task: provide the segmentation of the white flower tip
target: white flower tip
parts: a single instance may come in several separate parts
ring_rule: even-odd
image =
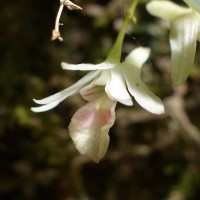
[[[159,115],[164,114],[165,110],[164,106],[165,105],[161,104],[155,109],[154,114],[155,114]]]
[[[150,102],[148,107],[145,108],[144,106],[144,108],[150,112],[154,114],[159,115],[164,114],[165,110],[164,106],[161,99],[155,96],[154,101]]]
[[[148,58],[151,52],[151,49],[148,47],[139,47],[135,49],[131,52],[135,52],[135,54],[142,55]]]
[[[135,51],[141,53],[145,53],[149,55],[151,51],[152,50],[148,47],[139,47],[134,50]]]
[[[117,99],[117,101],[127,106],[133,106],[133,101],[130,99],[124,99],[120,100],[122,99]]]
[[[62,69],[66,69],[69,64],[65,62],[61,62],[61,67]]]
[[[44,112],[49,110],[52,109],[49,105],[44,105],[46,106],[32,107],[31,106],[31,111],[34,112],[39,113],[40,112]]]
[[[139,47],[140,52],[144,54],[142,55],[147,58],[145,59],[148,59],[150,55],[151,51],[151,49],[147,47]]]
[[[40,100],[34,99],[33,100],[34,102],[38,104],[40,104],[39,101]]]
[[[31,107],[31,111],[34,112],[43,112],[39,110],[41,110],[40,107]],[[38,104],[39,104],[39,100],[33,99],[34,102]]]
[[[153,15],[155,14],[158,7],[160,7],[160,2],[155,0],[156,1],[150,1],[150,2],[146,4],[146,8],[149,13]],[[162,1],[161,4],[162,5],[164,1]]]
[[[129,53],[125,60],[126,63],[130,63],[133,64],[139,68],[141,68],[144,63],[146,62],[150,55],[151,50],[149,49],[151,48],[145,47],[139,47],[135,49]]]
[[[39,108],[38,110],[39,107],[31,107],[31,111],[34,112],[41,112]]]
[[[41,105],[46,104],[48,104],[48,102],[44,102],[44,100],[42,98],[41,100],[33,99],[34,102]]]

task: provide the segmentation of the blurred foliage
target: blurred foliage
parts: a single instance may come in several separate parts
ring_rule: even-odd
[[[117,120],[110,133],[111,141],[106,157],[99,164],[95,164],[86,158],[78,154],[68,135],[67,127],[74,112],[85,103],[79,96],[71,97],[51,111],[39,114],[30,112],[30,107],[34,105],[32,99],[45,97],[63,89],[78,80],[83,74],[82,72],[62,71],[60,67],[60,61],[67,61],[72,63],[89,62],[96,63],[101,61],[105,58],[115,39],[120,26],[121,20],[130,0],[74,1],[79,5],[83,7],[83,11],[72,12],[66,9],[62,15],[62,21],[65,25],[60,28],[64,39],[63,43],[50,41],[55,18],[60,1],[21,0],[0,1],[0,33],[1,37],[0,50],[0,89],[1,93],[0,104],[0,199],[4,200],[39,199],[71,200],[76,199],[113,200],[118,199],[133,200],[195,200],[200,199],[200,158],[199,154],[200,104],[200,59],[199,46],[195,62],[196,66],[186,84],[178,88],[172,88],[170,80],[170,51],[168,39],[168,23],[149,16],[145,9],[145,0],[140,2],[137,12],[137,24],[128,27],[123,49],[122,58],[134,48],[141,45],[152,47],[151,57],[143,71],[144,79],[151,89],[163,98],[166,105],[166,114],[162,116],[156,116],[146,112],[135,103],[134,107],[117,106]]]

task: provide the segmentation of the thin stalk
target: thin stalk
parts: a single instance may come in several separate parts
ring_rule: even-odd
[[[120,62],[121,57],[121,53],[123,41],[125,36],[127,25],[128,27],[129,22],[132,18],[138,4],[139,0],[133,0],[133,1],[130,7],[125,16],[119,33],[118,34],[117,38],[113,46],[108,55],[107,60],[111,61],[111,60],[116,62]]]

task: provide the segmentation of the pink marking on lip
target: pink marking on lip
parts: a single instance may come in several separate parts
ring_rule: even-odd
[[[96,117],[96,115],[95,110],[85,109],[80,113],[78,113],[80,114],[76,116],[77,123],[78,123],[83,127],[87,128],[91,127],[95,125],[97,120]]]
[[[105,112],[103,116],[103,120],[104,124],[108,124],[110,121],[111,117],[111,113],[110,109],[106,110],[105,111]]]

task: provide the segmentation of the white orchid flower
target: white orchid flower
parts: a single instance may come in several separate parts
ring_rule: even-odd
[[[69,128],[69,133],[77,149],[82,155],[86,155],[96,162],[99,162],[105,154],[107,150],[109,142],[109,130],[115,122],[115,108],[117,101],[125,105],[129,106],[133,105],[132,96],[145,109],[155,114],[162,114],[164,111],[164,107],[161,100],[148,89],[141,79],[141,68],[148,58],[150,53],[150,49],[141,47],[134,50],[126,57],[125,61],[121,63],[121,50],[126,28],[129,22],[132,18],[132,14],[135,9],[138,2],[133,1],[128,11],[116,40],[105,61],[99,64],[79,64],[77,65],[65,63],[61,64],[63,69],[70,70],[92,71],[85,76],[76,83],[70,87],[49,97],[39,100],[33,100],[37,103],[43,106],[31,108],[33,112],[41,112],[49,110],[56,106],[69,96],[79,93],[88,103],[76,112],[72,118]]]
[[[31,108],[33,112],[41,112],[49,110],[53,108],[68,97],[77,93],[80,93],[88,102],[84,107],[77,111],[73,117],[69,126],[69,133],[76,146],[76,147],[81,154],[89,156],[97,163],[104,155],[107,149],[109,141],[109,137],[108,133],[115,120],[115,110],[116,101],[128,106],[134,105],[131,96],[145,109],[155,114],[162,114],[164,111],[164,107],[161,100],[148,89],[141,79],[141,68],[144,63],[149,57],[150,51],[148,48],[139,47],[131,52],[126,58],[124,62],[113,63],[106,61],[100,64],[95,65],[93,64],[81,64],[75,65],[62,62],[62,68],[68,70],[93,70],[72,86],[49,97],[39,100],[33,100],[37,103],[43,106]]]
[[[194,58],[196,49],[196,40],[200,41],[200,14],[193,9],[180,6],[172,2],[164,0],[163,1],[159,0],[155,0],[148,3],[146,7],[149,13],[154,16],[159,17],[163,19],[169,20],[171,26],[170,29],[170,42],[172,54],[172,80],[175,85],[179,85],[185,82],[190,72],[194,62]],[[196,1],[190,1],[191,3]]]

